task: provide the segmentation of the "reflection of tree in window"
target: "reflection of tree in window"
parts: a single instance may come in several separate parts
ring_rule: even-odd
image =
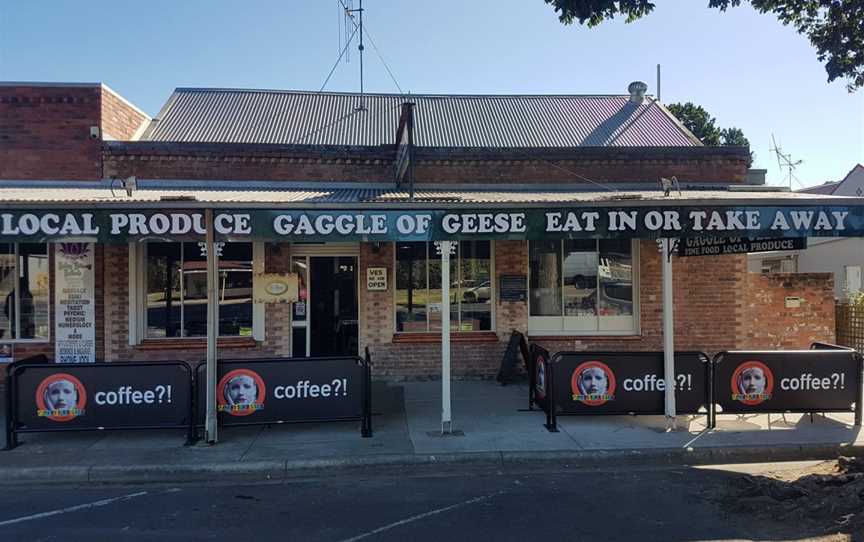
[[[627,240],[601,239],[593,240],[532,241],[529,244],[529,296],[531,317],[550,317],[545,320],[535,320],[536,329],[546,330],[603,331],[625,331],[634,330],[632,241]],[[562,317],[561,321],[555,324],[552,317]]]
[[[433,242],[396,243],[396,331],[401,332],[441,331],[441,257],[438,248]],[[491,280],[491,243],[487,241],[463,241],[458,243],[450,259],[451,292],[449,301],[451,308],[451,331],[474,331],[491,330],[492,285]]]
[[[531,316],[561,316],[561,273],[560,254],[561,246],[559,241],[538,241],[530,243],[530,268]]]

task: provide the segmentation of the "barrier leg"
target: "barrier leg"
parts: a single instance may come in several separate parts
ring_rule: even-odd
[[[557,416],[553,413],[552,413],[550,408],[550,412],[547,413],[547,420],[545,426],[548,432],[559,432],[559,429],[557,427]]]
[[[554,396],[554,371],[550,362],[547,366],[547,393],[545,402],[547,418],[545,426],[548,432],[559,432],[557,425],[556,406]]]
[[[854,422],[855,426],[862,426],[862,412],[864,412],[864,405],[862,405],[862,390],[864,390],[864,356],[858,353],[858,384],[857,389],[858,391],[855,404],[855,413]]]
[[[363,417],[361,421],[361,436],[364,438],[369,438],[373,437],[371,403],[371,369],[368,357],[368,347],[367,349],[367,358],[364,369],[365,390],[364,393],[364,408]]]
[[[11,371],[7,371],[5,401],[5,445],[2,450],[11,450],[19,445],[18,436],[14,429],[16,418],[13,408],[14,402],[12,396],[14,388],[13,378]]]
[[[190,379],[190,399],[189,424],[187,430],[187,435],[185,445],[188,446],[194,445],[198,439],[196,420],[198,400],[197,393],[197,387],[194,382],[195,370],[193,369],[191,378]]]

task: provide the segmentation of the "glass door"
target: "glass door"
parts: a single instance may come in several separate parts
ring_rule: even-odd
[[[309,342],[308,308],[309,303],[309,256],[296,256],[292,258],[292,272],[297,273],[298,277],[298,301],[292,304],[292,356],[297,357],[307,357],[310,355]]]
[[[357,258],[352,256],[295,256],[292,260],[293,271],[299,274],[299,297],[292,309],[292,354],[298,357],[312,357],[357,355],[358,347]]]

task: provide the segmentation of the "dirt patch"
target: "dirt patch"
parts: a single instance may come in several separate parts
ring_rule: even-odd
[[[798,525],[802,528],[818,530],[826,534],[841,533],[850,535],[853,541],[864,541],[864,458],[841,457],[837,460],[829,461],[804,469],[769,472],[758,475],[746,475],[733,478],[722,488],[718,488],[712,499],[719,503],[722,509],[730,515],[746,514],[790,525]]]

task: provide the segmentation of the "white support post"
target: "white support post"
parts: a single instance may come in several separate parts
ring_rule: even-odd
[[[450,375],[451,371],[450,366],[450,283],[450,254],[452,242],[448,241],[440,241],[441,257],[441,280],[442,284],[441,293],[441,323],[442,329],[441,333],[442,339],[441,345],[442,359],[442,416],[441,420],[442,434],[452,434]]]
[[[665,412],[667,429],[675,429],[676,423],[675,383],[674,342],[673,285],[671,254],[672,250],[672,239],[664,238],[662,242],[662,273],[663,315],[663,338],[664,348]]]
[[[218,301],[217,293],[218,275],[217,253],[213,225],[213,209],[205,209],[206,235],[207,301],[207,339],[206,362],[206,398],[205,437],[206,442],[213,444],[218,440],[217,429],[216,394],[217,372]]]

